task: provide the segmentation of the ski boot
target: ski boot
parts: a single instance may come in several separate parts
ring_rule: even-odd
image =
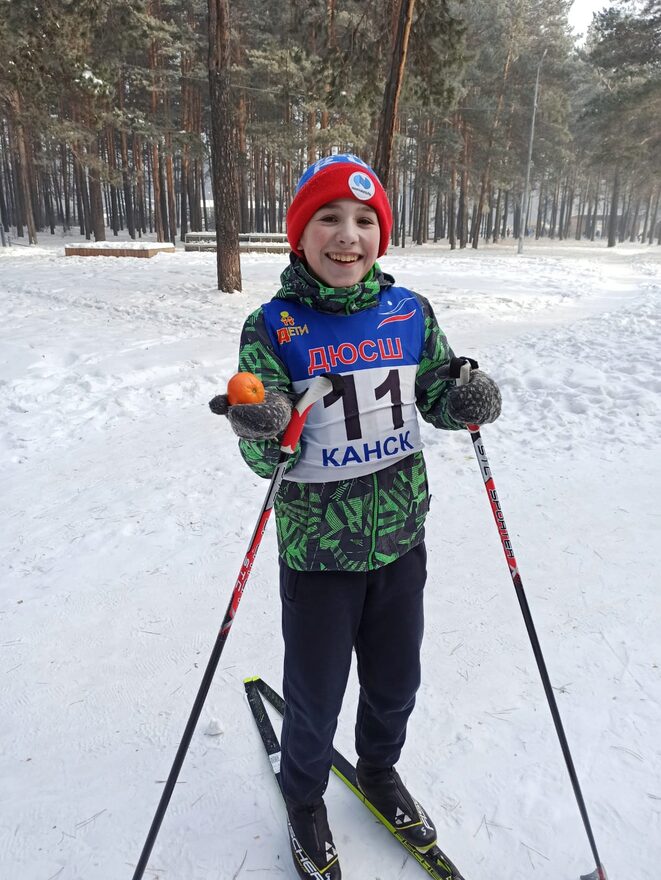
[[[331,832],[328,824],[326,807],[322,799],[311,804],[297,804],[287,801],[288,825],[292,855],[297,872],[303,880],[341,880],[341,871]]]
[[[423,854],[428,851],[436,844],[437,836],[435,826],[423,808],[409,793],[398,774],[393,767],[384,768],[371,766],[359,760],[356,767],[358,787],[368,800],[383,817],[387,823],[410,844]]]

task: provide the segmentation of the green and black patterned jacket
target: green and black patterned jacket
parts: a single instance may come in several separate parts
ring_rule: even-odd
[[[363,571],[378,568],[400,557],[424,539],[424,520],[430,506],[426,469],[422,452],[415,452],[385,468],[363,476],[326,483],[307,483],[284,480],[275,502],[279,555],[290,568],[307,571],[332,570]],[[361,283],[347,289],[326,288],[311,275],[302,261],[292,254],[291,263],[281,275],[282,287],[273,299],[294,300],[318,311],[346,315],[376,306],[382,293],[394,284],[394,278],[381,272],[378,263]],[[452,352],[428,301],[418,294],[414,294],[422,306],[425,322],[424,345],[415,380],[416,403],[422,418],[439,428],[456,430],[466,427],[450,418],[446,408],[446,395],[452,383],[437,379],[436,370],[452,357]],[[260,308],[249,316],[242,330],[238,370],[253,372],[261,378],[266,388],[291,393],[292,385],[284,364],[275,351]],[[279,457],[279,441],[241,441],[239,445],[242,456],[254,472],[263,477],[270,477]],[[295,452],[290,466],[298,459]]]

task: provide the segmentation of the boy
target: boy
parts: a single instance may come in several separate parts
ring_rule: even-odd
[[[355,155],[328,156],[310,167],[301,178],[286,218],[292,253],[278,294],[246,319],[241,338],[238,370],[256,373],[267,388],[264,403],[228,407],[225,399],[214,401],[214,411],[226,413],[240,440],[241,455],[258,475],[270,477],[280,454],[278,437],[289,421],[292,399],[321,371],[344,375],[344,394],[331,393],[313,407],[275,503],[280,562],[280,588],[285,649],[283,690],[287,706],[283,722],[281,777],[287,806],[292,853],[299,876],[340,880],[341,873],[323,799],[331,765],[332,742],[349,673],[352,651],[356,650],[360,692],[355,733],[359,787],[386,819],[423,852],[436,842],[435,826],[419,803],[410,795],[394,768],[399,759],[419,683],[426,557],[423,526],[430,502],[417,413],[436,427],[454,430],[495,420],[500,412],[500,393],[494,381],[476,369],[469,384],[460,387],[436,374],[453,355],[426,299],[396,284],[375,262],[386,251],[393,222],[387,196],[373,170]]]

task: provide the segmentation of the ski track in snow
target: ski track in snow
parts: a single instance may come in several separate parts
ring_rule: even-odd
[[[34,880],[112,880],[132,874],[267,488],[240,460],[233,435],[206,407],[235,369],[239,331],[247,314],[275,292],[284,260],[278,255],[243,255],[245,293],[228,296],[216,292],[214,254],[163,254],[149,260],[62,257],[60,248],[15,248],[0,252],[0,392],[3,586],[0,610],[0,876]],[[429,247],[390,253],[382,267],[430,299],[456,353],[474,355],[503,387],[503,416],[483,437],[599,847],[611,879],[657,880],[661,848],[661,709],[657,495],[659,485],[661,256],[657,247],[566,247],[528,247],[521,258],[504,246],[471,253]],[[590,871],[591,857],[468,436],[423,428],[433,498],[428,527],[429,571],[422,685],[400,768],[408,784],[436,819],[441,844],[469,879],[558,880]],[[293,876],[282,804],[243,697],[243,678],[259,673],[279,690],[282,658],[277,590],[275,529],[270,525],[146,873],[153,880],[227,880]],[[421,877],[421,870],[338,782],[331,779],[326,800],[345,876],[363,880]],[[357,681],[352,673],[335,744],[351,758]],[[211,718],[220,719],[222,735],[205,735]]]

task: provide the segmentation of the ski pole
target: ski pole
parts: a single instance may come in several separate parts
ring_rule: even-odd
[[[221,626],[179,746],[132,879],[141,880],[145,870],[203,707],[221,655],[235,617],[258,549],[289,459],[295,450],[311,407],[331,390],[341,394],[343,385],[342,377],[338,375],[324,374],[314,379],[293,408],[292,415],[281,441],[279,460],[273,473],[259,517],[238,576]]]
[[[554,694],[518,567],[481,435],[479,425],[467,425],[484,482],[485,487],[510,573],[523,616],[564,757],[578,806],[596,865],[596,870],[588,875],[581,876],[581,880],[607,880],[606,873],[599,856],[586,807]],[[470,380],[471,369],[477,367],[477,363],[466,358],[453,358],[450,363],[448,376],[457,380],[458,385],[467,384]]]

